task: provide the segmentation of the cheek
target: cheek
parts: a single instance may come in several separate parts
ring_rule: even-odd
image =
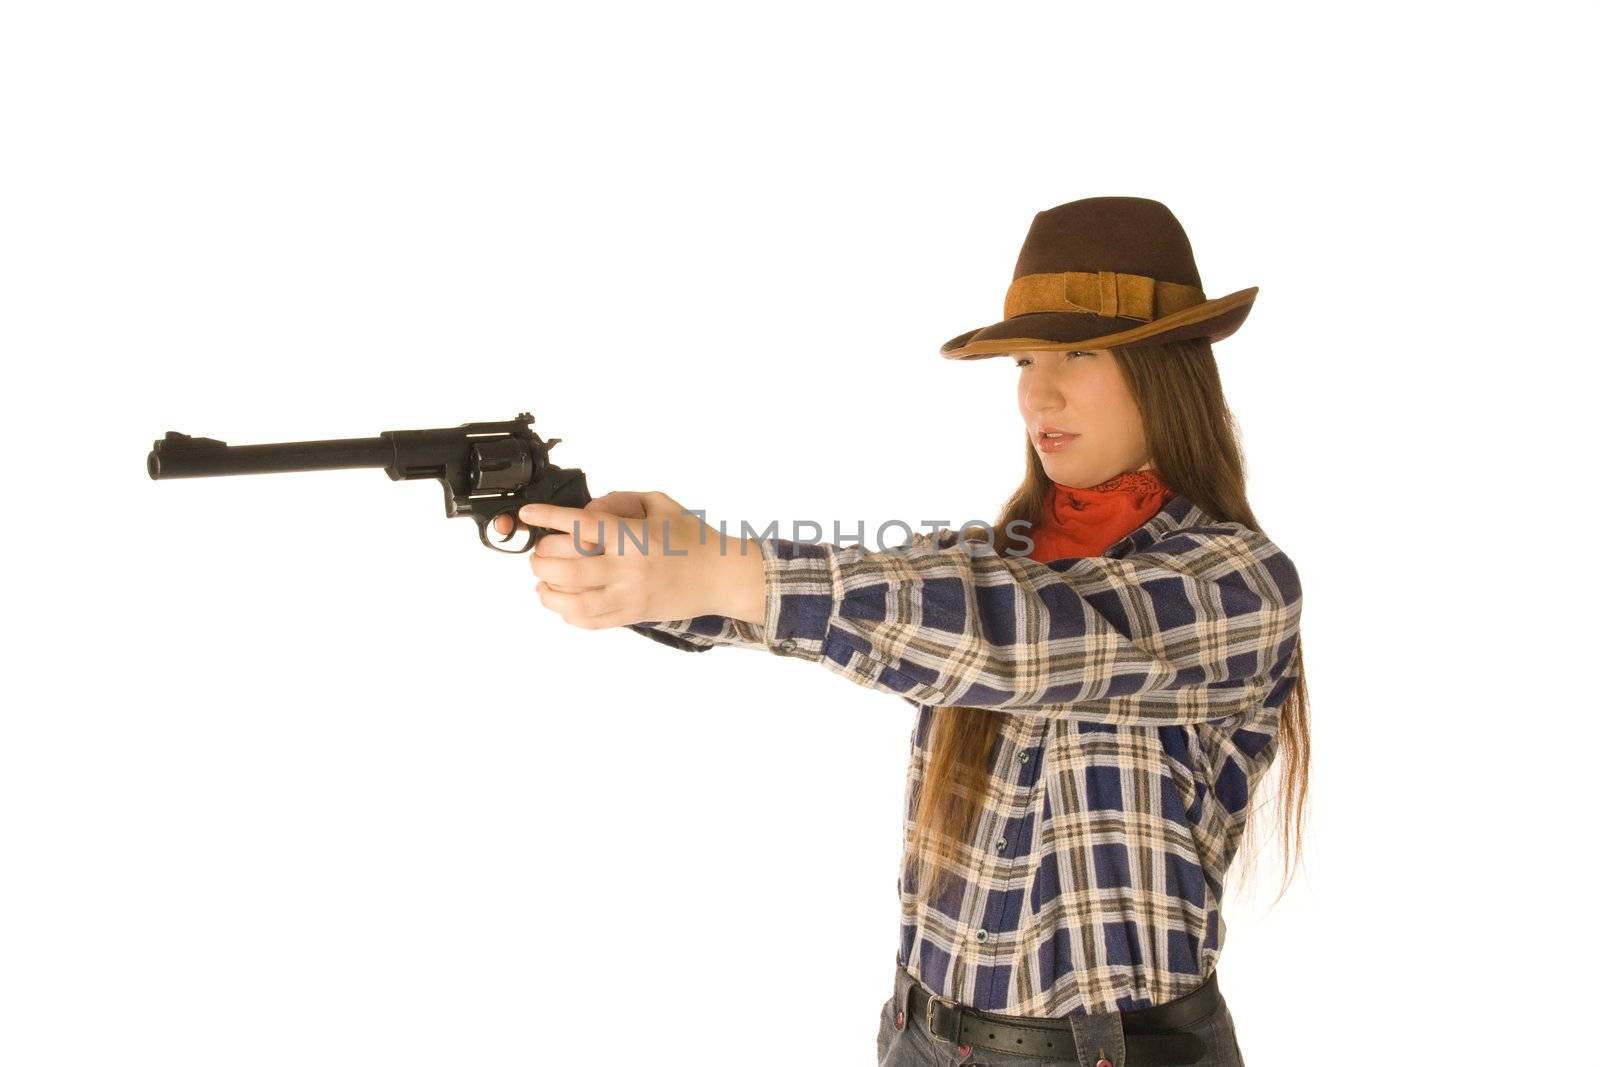
[[[1125,386],[1113,375],[1102,373],[1086,377],[1077,393],[1081,403],[1081,411],[1084,418],[1102,430],[1121,430],[1138,423],[1137,407]]]

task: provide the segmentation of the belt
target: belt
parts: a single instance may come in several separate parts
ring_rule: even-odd
[[[1005,1015],[977,1010],[929,992],[920,982],[911,981],[906,1012],[922,1017],[930,1034],[954,1044],[1045,1059],[1078,1060],[1071,1022],[1068,1017],[1030,1017]],[[1196,1033],[1173,1032],[1207,1019],[1220,1002],[1215,969],[1202,985],[1174,1000],[1146,1008],[1121,1013],[1127,1067],[1178,1067],[1198,1062],[1207,1052],[1206,1040]]]

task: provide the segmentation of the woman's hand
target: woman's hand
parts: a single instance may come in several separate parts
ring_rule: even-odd
[[[541,604],[580,628],[599,629],[650,621],[669,621],[705,615],[723,615],[758,624],[764,622],[765,600],[762,553],[756,541],[723,536],[662,492],[614,492],[590,501],[583,509],[544,504],[527,505],[519,511],[515,528],[537,526],[557,531],[543,535],[529,554]],[[507,516],[495,519],[494,528],[503,536],[512,531]]]

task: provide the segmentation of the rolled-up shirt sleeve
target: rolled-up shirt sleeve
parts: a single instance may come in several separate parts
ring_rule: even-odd
[[[1002,554],[984,542],[963,542],[953,529],[915,535],[905,547],[878,551],[775,539],[762,541],[766,602],[761,638],[772,652],[820,663],[857,684],[901,696],[915,703],[998,708],[1024,714],[1095,719],[1102,722],[1163,724],[1220,720],[1282,699],[1297,662],[1301,589],[1293,563],[1265,535],[1235,523],[1175,529],[1140,552],[1124,557],[1070,557],[1046,563]]]

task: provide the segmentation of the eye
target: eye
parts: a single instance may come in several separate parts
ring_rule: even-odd
[[[1067,357],[1081,356],[1087,356],[1091,354],[1088,350],[1072,350],[1061,353]],[[1015,357],[1014,360],[1016,366],[1020,368],[1031,364],[1032,360],[1027,357]]]

